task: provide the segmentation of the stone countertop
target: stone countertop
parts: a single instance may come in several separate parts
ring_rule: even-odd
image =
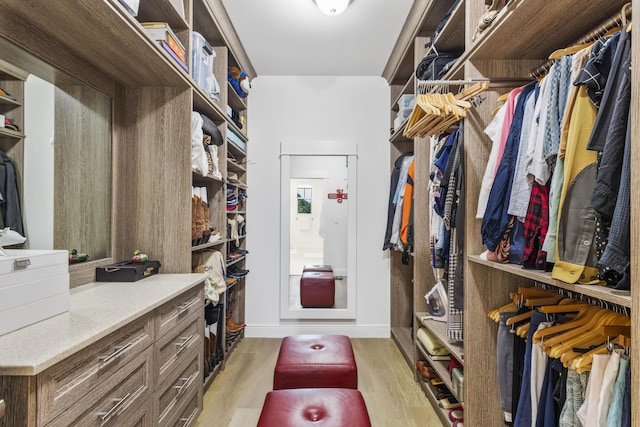
[[[158,274],[136,282],[109,282],[91,283],[74,288],[70,292],[70,306],[69,311],[1,336],[0,337],[0,375],[18,375],[25,376],[36,375],[41,372],[161,305],[193,287],[204,280],[206,274]]]

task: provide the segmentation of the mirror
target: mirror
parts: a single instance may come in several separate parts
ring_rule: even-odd
[[[312,154],[293,150],[281,155],[281,228],[281,318],[326,319],[355,319],[356,272],[355,265],[355,201],[356,156],[348,150],[334,148],[330,150],[323,144]],[[314,265],[330,266],[333,274],[334,289],[322,291],[322,301],[319,305],[309,304],[309,287],[306,291],[301,289],[301,279],[304,267]],[[304,149],[308,150],[312,144],[308,143]]]
[[[39,60],[4,39],[0,39],[0,86],[18,100],[13,104],[2,104],[0,113],[12,118],[25,136],[22,140],[5,134],[0,137],[0,149],[12,158],[16,169],[24,232],[27,238],[24,247],[28,249],[75,249],[80,253],[87,253],[90,261],[111,257],[111,123],[112,101],[110,97]]]

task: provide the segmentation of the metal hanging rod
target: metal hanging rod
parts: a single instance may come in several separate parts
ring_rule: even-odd
[[[491,80],[487,79],[469,79],[467,80],[418,80],[417,84],[420,87],[424,86],[445,85],[465,85],[479,83]]]

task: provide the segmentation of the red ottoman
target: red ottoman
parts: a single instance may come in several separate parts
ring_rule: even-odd
[[[349,337],[342,335],[300,335],[285,337],[281,344],[274,372],[274,390],[285,389],[314,388],[342,388],[357,389],[358,382],[357,375],[357,369],[352,347]]]
[[[332,272],[314,271],[303,272],[300,281],[300,299],[302,307],[333,307],[335,302],[335,280]]]
[[[322,425],[324,427],[370,427],[371,423],[363,397],[359,391],[350,389],[322,388],[324,389],[315,389],[277,390],[268,393],[265,400],[257,426],[262,427],[298,427]]]
[[[305,265],[303,268],[303,272],[313,271],[328,272],[333,272],[332,267],[329,265],[321,265],[315,264],[317,265]]]

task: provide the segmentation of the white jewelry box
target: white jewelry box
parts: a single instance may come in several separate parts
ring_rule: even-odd
[[[0,256],[0,336],[48,318],[69,311],[69,291],[68,252],[63,250],[33,250],[5,249],[7,256]]]

